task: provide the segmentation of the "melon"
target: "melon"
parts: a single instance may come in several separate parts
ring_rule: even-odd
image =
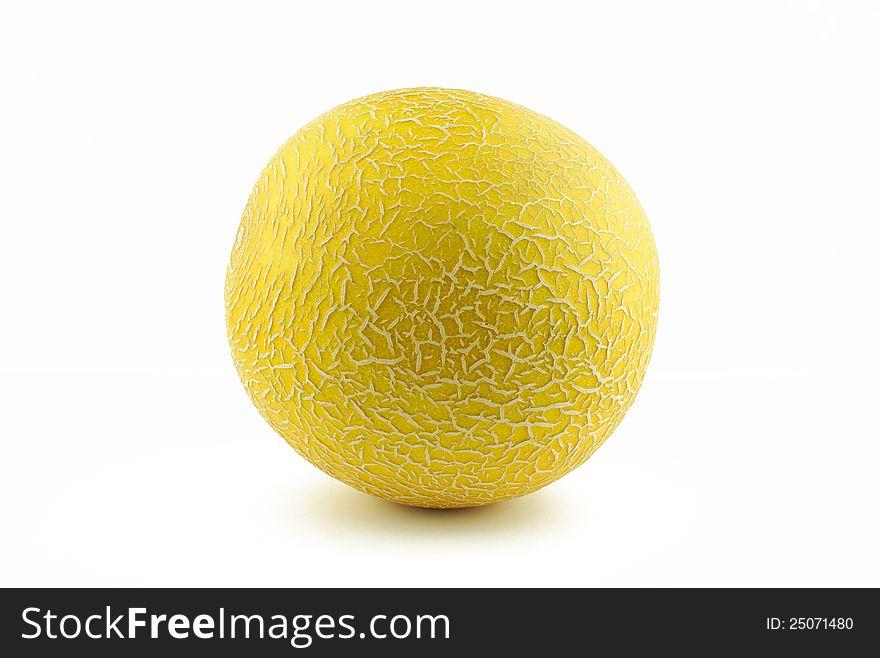
[[[419,88],[377,93],[334,108],[294,133],[264,168],[245,206],[228,267],[225,288],[227,333],[236,370],[251,400],[268,423],[302,456],[329,475],[364,492],[407,505],[437,508],[478,506],[534,492],[578,467],[610,436],[633,403],[650,358],[658,314],[658,258],[649,223],[632,190],[612,165],[584,139],[544,116],[504,100],[462,90]]]

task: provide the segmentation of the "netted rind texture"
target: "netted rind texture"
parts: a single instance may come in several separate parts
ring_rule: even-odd
[[[631,189],[609,162],[585,141],[550,119],[503,100],[468,92],[433,88],[391,91],[352,101],[319,117],[288,140],[264,169],[247,203],[230,260],[225,291],[228,336],[238,374],[260,413],[301,455],[332,476],[362,491],[405,504],[429,507],[470,507],[526,494],[552,482],[584,462],[615,429],[634,400],[650,358],[658,310],[658,260],[649,224]]]

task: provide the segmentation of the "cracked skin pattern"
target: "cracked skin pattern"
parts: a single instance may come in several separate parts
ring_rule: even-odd
[[[225,292],[228,336],[238,374],[260,413],[297,452],[333,477],[370,494],[413,506],[451,508],[481,505],[533,492],[582,464],[615,429],[634,400],[650,358],[658,309],[658,260],[649,224],[631,189],[610,163],[587,142],[553,121],[512,103],[467,91],[425,88],[384,92],[349,102],[317,118],[285,143],[263,171],[246,205],[228,269]]]

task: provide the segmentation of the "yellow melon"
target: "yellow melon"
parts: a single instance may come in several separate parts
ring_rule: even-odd
[[[533,492],[582,464],[617,427],[638,391],[651,354],[658,308],[658,259],[648,220],[629,186],[608,161],[580,137],[550,119],[505,100],[460,90],[422,88],[388,91],[352,101],[322,115],[290,137],[264,169],[245,208],[229,264],[225,292],[228,336],[239,377],[260,413],[297,452],[330,475],[365,492],[408,505],[447,508],[481,505]]]

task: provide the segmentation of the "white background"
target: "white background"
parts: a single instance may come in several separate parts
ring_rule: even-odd
[[[333,585],[880,586],[878,367],[880,120],[878,9],[870,2],[661,3],[447,2],[282,3],[8,3],[0,20],[0,376],[0,506],[0,585],[328,586]],[[223,288],[227,259],[247,195],[266,161],[290,134],[323,111],[362,94],[405,86],[454,86],[500,96],[550,116],[584,136],[614,162],[636,191],[653,225],[661,259],[662,297],[655,355],[639,398],[619,430],[585,466],[535,495],[485,508],[453,512],[406,509],[356,492],[322,474],[294,453],[256,413],[236,377],[225,340]]]

